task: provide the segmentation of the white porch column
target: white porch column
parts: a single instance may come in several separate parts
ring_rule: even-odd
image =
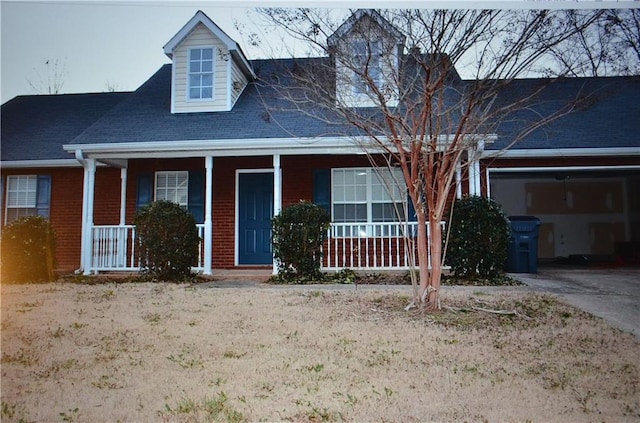
[[[91,272],[93,248],[93,225],[94,203],[95,180],[96,164],[95,159],[86,159],[83,164],[84,168],[83,201],[83,218],[81,259],[83,274],[87,275]]]
[[[469,150],[469,162],[468,166],[469,180],[469,195],[481,195],[481,181],[480,158],[482,153],[484,149],[484,140],[479,140],[475,148]]]
[[[205,207],[204,230],[204,266],[203,273],[206,275],[212,275],[212,207],[213,195],[213,156],[205,156],[205,168],[206,172],[205,177]]]
[[[282,208],[282,187],[281,164],[281,158],[279,154],[273,154],[273,170],[274,168],[273,179],[274,206],[273,215],[275,216],[279,214]],[[277,263],[274,256],[273,265],[273,273],[274,275],[278,273],[278,268]]]
[[[456,198],[461,200],[462,196],[462,168],[460,163],[458,162],[456,165],[455,175],[456,187]]]
[[[473,196],[474,195],[481,195],[480,180],[480,169],[479,160],[473,159],[469,165],[469,195]]]
[[[127,167],[123,167],[121,170],[121,188],[120,211],[120,220],[119,224],[122,226],[126,224],[126,209],[127,187]]]

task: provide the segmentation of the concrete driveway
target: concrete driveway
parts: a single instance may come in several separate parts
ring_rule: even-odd
[[[614,268],[610,269],[587,267],[553,267],[541,266],[537,274],[513,274],[509,275],[528,285],[532,290],[557,294],[564,298],[571,304],[604,319],[614,326],[624,331],[629,332],[640,338],[640,268]]]

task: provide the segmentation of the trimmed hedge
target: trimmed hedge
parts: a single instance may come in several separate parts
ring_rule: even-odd
[[[450,265],[455,276],[492,278],[502,275],[507,257],[508,246],[510,235],[510,227],[508,219],[500,205],[490,199],[477,196],[470,196],[455,201],[452,219],[449,226],[450,231],[447,249],[446,263]]]
[[[33,216],[18,219],[2,229],[1,250],[1,259],[2,269],[1,274],[3,283],[32,283],[55,280],[54,270],[55,266],[56,244],[56,234],[49,221],[43,217]]]
[[[150,203],[138,210],[133,221],[136,226],[138,244],[138,252],[142,270],[163,281],[180,281],[192,278],[191,269],[197,262],[198,257],[199,239],[195,218],[185,209],[176,203],[165,201],[159,201]]]
[[[298,282],[320,280],[324,277],[320,271],[321,259],[321,247],[330,223],[330,217],[324,209],[317,205],[309,202],[302,201],[285,207],[278,216],[274,217],[272,222],[273,232],[273,242],[274,256],[277,261],[279,271],[278,278],[283,281]]]

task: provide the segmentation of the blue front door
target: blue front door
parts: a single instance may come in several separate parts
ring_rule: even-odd
[[[238,225],[239,239],[238,246],[239,250],[238,259],[238,264],[252,265],[272,264],[271,232],[271,220],[273,216],[273,173],[239,173],[239,179],[238,214],[239,218]]]

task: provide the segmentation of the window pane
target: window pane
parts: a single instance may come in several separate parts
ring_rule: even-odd
[[[335,186],[333,192],[333,196],[334,202],[344,202],[346,198],[345,195],[345,187],[341,186]]]
[[[201,63],[198,61],[194,61],[190,62],[189,72],[192,73],[199,73],[201,70]]]
[[[201,85],[204,87],[212,87],[212,75],[210,74],[204,74],[203,76],[202,74]]]
[[[366,185],[360,185],[356,187],[355,194],[355,201],[367,201],[367,189]]]
[[[199,88],[191,88],[189,91],[190,95],[189,96],[190,98],[195,99],[200,98],[200,92]]]
[[[202,91],[201,98],[212,98],[212,88],[203,88]]]
[[[200,60],[201,54],[201,49],[194,49],[190,50],[190,60]]]
[[[212,62],[210,61],[204,61],[202,62],[201,71],[204,72],[212,72]]]
[[[333,179],[334,185],[339,186],[344,184],[344,171],[342,170],[334,170],[333,175]]]
[[[345,220],[345,205],[343,204],[335,204],[334,207],[334,221],[337,222],[344,222]]]
[[[202,59],[205,60],[211,60],[213,56],[213,49],[211,48],[204,48],[206,49],[201,49],[202,53]]]

